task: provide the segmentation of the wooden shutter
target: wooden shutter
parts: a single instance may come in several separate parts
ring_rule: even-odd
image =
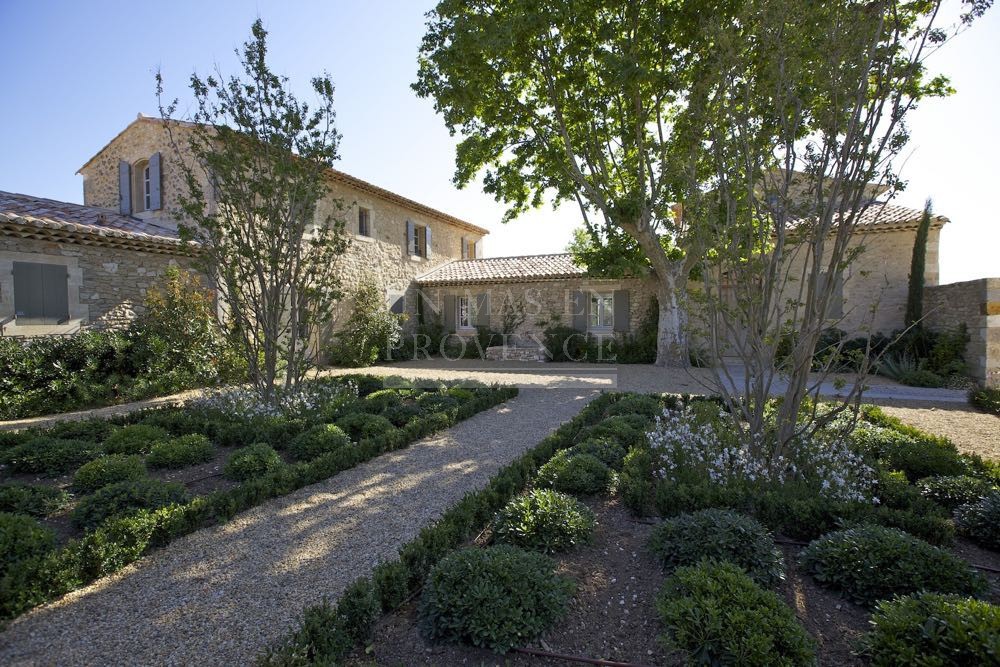
[[[571,295],[570,303],[571,307],[572,327],[578,331],[586,332],[588,327],[588,319],[589,301],[587,298],[587,293],[583,291],[573,291]]]
[[[446,333],[456,333],[457,313],[457,300],[455,295],[445,295],[444,300],[444,325]]]
[[[415,225],[412,221],[406,220],[406,255],[413,255],[414,242],[416,233]]]
[[[628,290],[616,290],[613,294],[613,330],[616,332],[626,332],[630,330],[630,294]]]
[[[431,256],[432,246],[432,235],[431,228],[429,225],[423,227],[423,245],[422,249],[424,258],[428,258]]]
[[[467,239],[464,235],[461,239],[461,259],[468,259],[468,243]]]
[[[69,320],[68,297],[68,274],[66,266],[28,262],[13,262],[15,317],[23,324],[56,324]]]
[[[131,165],[127,162],[123,160],[119,162],[119,189],[120,213],[124,215],[129,215],[132,213],[131,192]]]
[[[480,239],[475,242],[473,247],[474,251],[473,258],[482,258],[482,239]]]
[[[161,201],[161,155],[158,151],[151,156],[149,162],[150,194],[150,210],[158,210],[162,208]]]
[[[484,293],[476,295],[476,310],[475,314],[476,318],[475,325],[489,327],[490,325],[490,306],[489,293]]]

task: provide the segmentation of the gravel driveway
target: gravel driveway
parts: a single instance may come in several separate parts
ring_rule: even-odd
[[[116,574],[15,620],[0,637],[0,665],[228,665],[249,663],[263,647],[284,635],[294,624],[303,607],[337,597],[349,583],[368,572],[379,561],[394,558],[399,547],[469,492],[483,487],[490,477],[575,414],[597,393],[590,390],[527,390],[516,398],[397,452],[387,454],[319,483],[244,512],[225,525],[199,531],[178,540]]]

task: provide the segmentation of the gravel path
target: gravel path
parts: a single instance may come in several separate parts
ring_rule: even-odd
[[[907,401],[888,401],[883,406],[884,411],[921,430],[948,438],[962,451],[978,454],[982,457],[1000,461],[1000,416],[983,412],[969,405],[946,405]]]
[[[221,526],[201,530],[176,541],[122,571],[15,620],[0,637],[0,665],[114,665],[248,664],[261,648],[286,634],[304,606],[318,603],[325,595],[332,600],[353,580],[368,573],[377,562],[395,557],[398,548],[470,491],[483,487],[490,477],[575,414],[597,394],[592,390],[526,390],[518,397],[400,451],[387,454],[325,481],[249,510]]]

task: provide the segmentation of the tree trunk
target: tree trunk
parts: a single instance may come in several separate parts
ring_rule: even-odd
[[[656,276],[656,295],[658,302],[658,321],[656,365],[664,367],[686,367],[690,364],[686,326],[686,312],[682,304],[686,282],[686,267],[681,263],[677,263],[663,276]]]

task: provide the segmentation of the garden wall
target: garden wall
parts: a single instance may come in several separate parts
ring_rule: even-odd
[[[924,311],[927,325],[930,329],[939,330],[965,323],[968,328],[971,339],[966,352],[966,360],[974,377],[986,386],[1000,387],[1000,278],[985,278],[977,280],[927,287],[924,292]]]

